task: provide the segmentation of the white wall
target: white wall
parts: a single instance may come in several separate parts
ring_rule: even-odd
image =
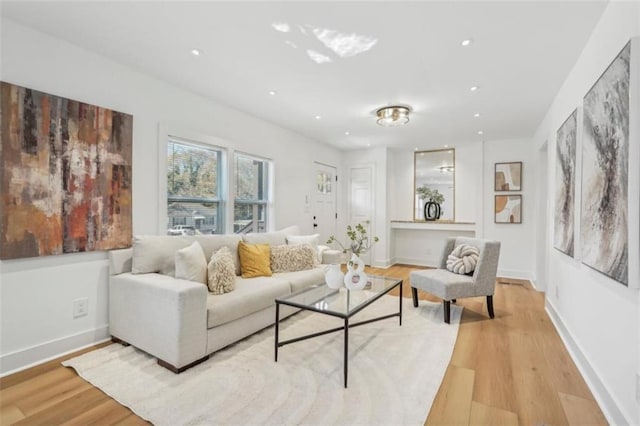
[[[629,288],[582,264],[580,260],[571,258],[552,248],[552,238],[548,238],[546,248],[549,264],[546,306],[564,340],[609,420],[613,424],[640,424],[640,408],[637,399],[636,374],[640,369],[640,340],[639,295],[637,289]],[[547,237],[553,235],[553,227],[556,131],[576,106],[582,106],[583,97],[630,38],[640,35],[640,2],[610,2],[573,69],[567,78],[535,134],[534,143],[538,149],[548,140],[548,182],[549,206],[547,221]],[[640,76],[638,60],[640,45],[636,42],[632,47],[632,76],[631,99],[636,109],[631,111],[632,123],[630,138],[629,183],[629,284],[637,286],[639,282],[640,239],[638,235],[640,179],[640,154],[638,126],[638,99]],[[581,186],[580,168],[578,163],[576,183],[577,206],[579,210]],[[581,110],[578,119],[578,162],[581,156]],[[576,212],[576,230],[580,229],[580,214]],[[577,237],[575,253],[580,253],[580,241]]]
[[[500,258],[498,272],[499,276],[519,278],[531,280],[535,279],[535,210],[536,165],[533,145],[529,139],[515,139],[483,142],[483,204],[482,211],[483,215],[481,237],[501,241]],[[494,195],[517,195],[522,194],[522,224],[495,224]],[[496,192],[494,175],[495,171],[495,163],[522,162],[522,191],[514,192]]]
[[[82,49],[18,25],[8,20],[1,20],[2,80],[49,93],[133,114],[134,118],[133,149],[133,234],[156,234],[159,224],[159,180],[162,176],[159,170],[159,128],[160,124],[213,136],[226,141],[229,148],[273,159],[275,164],[275,229],[298,223],[304,232],[312,232],[311,212],[305,212],[305,196],[311,193],[313,183],[312,160],[341,167],[341,155],[339,151],[238,111],[223,106],[160,81]],[[88,253],[0,262],[1,328],[0,357],[0,374],[107,337],[107,262],[105,253]],[[72,320],[72,301],[81,297],[89,297],[89,316]],[[343,209],[344,203],[339,200],[339,208]]]

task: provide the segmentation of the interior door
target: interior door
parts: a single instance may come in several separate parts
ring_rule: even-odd
[[[367,231],[367,235],[372,238],[373,208],[373,186],[372,182],[373,176],[373,165],[350,167],[350,180],[349,184],[350,188],[350,214],[349,223],[353,226],[359,223],[363,225]],[[371,264],[371,250],[365,254],[360,256],[367,266]]]
[[[320,243],[324,245],[332,234],[339,238],[341,237],[336,234],[337,210],[337,183],[336,179],[337,171],[336,167],[314,162],[314,186],[312,190],[314,207],[312,212],[314,231],[320,234]]]

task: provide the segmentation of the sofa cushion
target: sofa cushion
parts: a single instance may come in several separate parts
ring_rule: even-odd
[[[311,246],[307,244],[302,245],[285,245],[271,246],[271,266],[272,272],[289,272],[312,269],[316,264],[316,256]]]
[[[132,274],[150,273],[157,272],[165,275],[174,276],[175,266],[175,254],[178,250],[188,246],[194,241],[190,238],[185,236],[163,236],[142,235],[133,237],[133,247],[132,270]]]
[[[224,246],[212,254],[211,259],[208,265],[208,290],[214,294],[223,294],[234,290],[235,278],[235,268],[232,255],[228,247]]]
[[[291,226],[281,230],[273,232],[259,233],[250,233],[243,235],[243,239],[246,243],[255,244],[268,244],[272,246],[278,245],[282,245],[286,244],[286,236],[297,235],[300,233],[298,226]]]
[[[287,235],[286,240],[288,245],[301,245],[306,244],[310,245],[313,250],[317,264],[321,263],[322,259],[319,253],[319,234],[313,234],[311,235]]]
[[[267,244],[249,244],[241,241],[238,246],[238,252],[240,259],[241,277],[246,278],[259,277],[264,276],[268,277],[272,275],[272,272],[270,266],[270,246]]]
[[[313,285],[320,284],[325,282],[325,270],[326,266],[319,266],[309,270],[290,272],[285,272],[274,274],[273,277],[278,279],[287,281],[291,287],[291,292],[295,292],[309,287]]]
[[[207,259],[206,259],[202,248],[198,242],[196,240],[190,245],[175,252],[175,277],[179,279],[183,279],[200,283],[207,285]]]
[[[240,274],[239,260],[237,253],[237,245],[243,238],[239,235],[207,235],[185,236],[170,236],[140,235],[133,238],[133,246],[132,274],[158,272],[165,275],[175,276],[175,255],[176,251],[188,246],[196,240],[202,246],[206,259],[210,259],[211,255],[224,245],[229,248],[233,256],[236,269],[236,274]]]
[[[269,307],[275,304],[275,298],[284,296],[290,294],[290,285],[288,281],[274,277],[261,277],[246,279],[239,277],[235,277],[235,291],[221,295],[217,295],[209,294],[207,300],[207,325],[209,329],[246,316],[253,313]]]
[[[240,275],[240,263],[237,248],[239,242],[242,241],[242,236],[232,234],[228,235],[199,235],[188,237],[199,242],[203,249],[207,259],[210,259],[214,252],[218,251],[222,247],[227,247],[231,253],[235,268],[236,275]]]

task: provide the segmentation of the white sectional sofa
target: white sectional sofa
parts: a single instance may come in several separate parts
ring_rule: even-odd
[[[134,237],[133,248],[110,251],[109,307],[110,333],[114,341],[132,345],[156,357],[159,364],[177,373],[207,359],[210,354],[274,323],[276,298],[313,285],[323,283],[325,268],[321,265],[309,269],[293,272],[274,273],[271,277],[241,278],[237,247],[242,238],[249,243],[268,243],[273,246],[287,243],[286,236],[299,234],[298,227],[290,227],[280,231],[259,234],[237,235],[155,236]],[[177,250],[188,246],[198,240],[208,260],[212,253],[223,246],[228,247],[235,258],[236,274],[234,291],[220,295],[209,294],[207,286],[200,283],[174,278],[174,257]],[[324,253],[326,261],[335,261],[336,253],[329,250]],[[321,246],[319,252],[321,257],[326,248]]]

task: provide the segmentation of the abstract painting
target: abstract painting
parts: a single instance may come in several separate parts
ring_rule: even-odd
[[[575,194],[576,140],[577,118],[577,109],[573,112],[557,131],[556,148],[555,206],[554,229],[554,247],[572,257],[574,256],[574,212]]]
[[[495,195],[495,223],[505,223],[518,224],[522,223],[522,195]]]
[[[0,175],[0,259],[10,259],[128,247],[131,243],[132,219],[131,186],[132,132],[133,117],[127,114],[52,95],[0,81],[0,125],[2,164]]]
[[[628,286],[628,183],[630,79],[630,44],[627,44],[585,96],[583,101],[584,105],[582,156],[582,190],[581,223],[582,262],[587,265]]]
[[[522,162],[511,162],[509,163],[495,163],[495,191],[522,191]]]

